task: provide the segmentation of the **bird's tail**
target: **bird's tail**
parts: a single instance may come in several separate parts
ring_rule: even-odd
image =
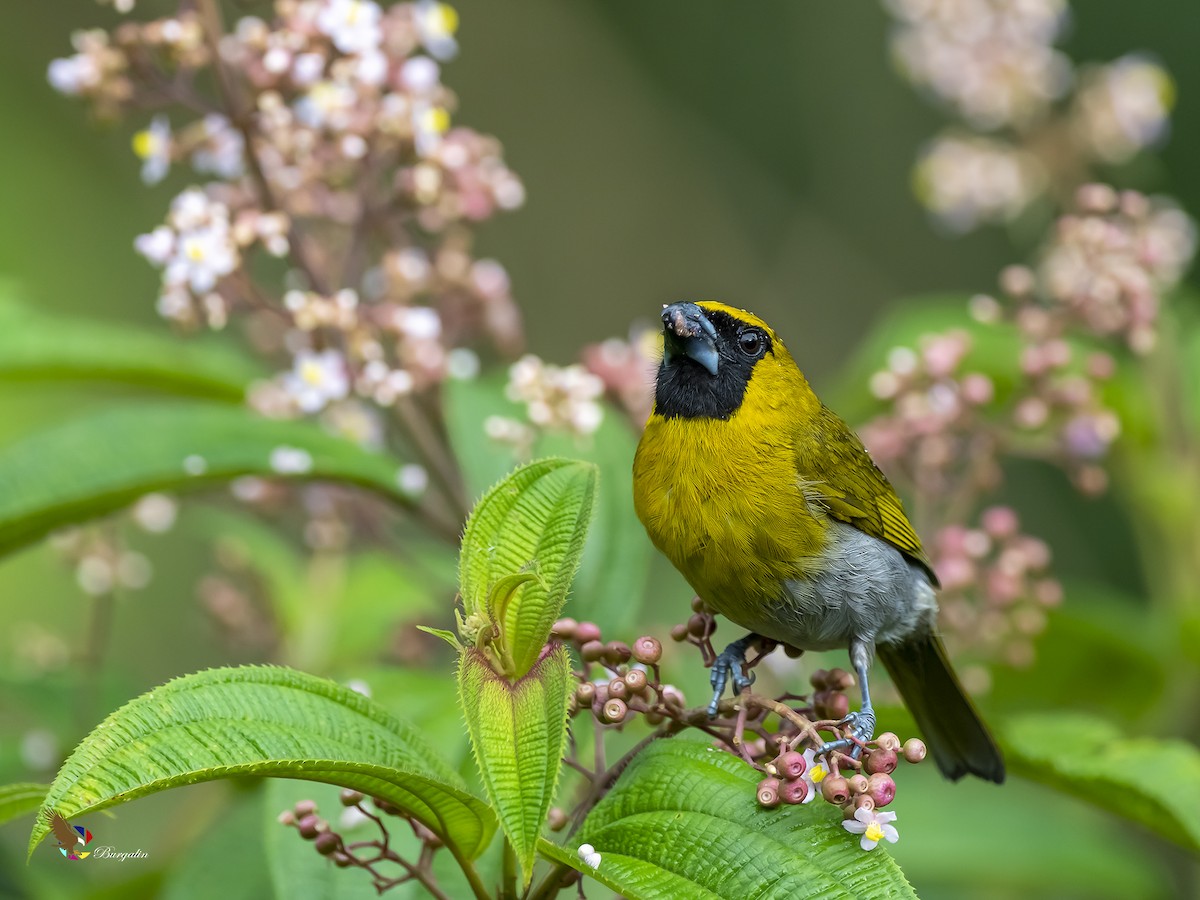
[[[969,773],[996,783],[1004,782],[1005,770],[1001,752],[952,669],[940,638],[931,631],[911,637],[902,643],[878,646],[877,652],[924,736],[940,770],[948,779],[956,780]]]

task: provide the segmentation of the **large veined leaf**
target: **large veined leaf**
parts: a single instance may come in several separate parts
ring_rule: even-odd
[[[309,422],[264,419],[241,407],[214,404],[176,403],[121,407],[78,418],[31,435],[0,450],[0,554],[37,539],[57,527],[111,512],[154,490],[189,490],[244,475],[338,480],[372,489],[400,503],[411,502],[397,484],[398,462],[331,435]]]
[[[0,786],[0,824],[25,815],[33,813],[41,807],[50,785],[35,783],[14,783]]]
[[[250,775],[294,778],[347,786],[384,799],[405,810],[444,839],[456,856],[473,857],[485,848],[495,828],[495,816],[485,804],[467,792],[462,780],[416,730],[393,717],[371,700],[333,682],[281,667],[252,666],[209,670],[173,680],[119,708],[85,738],[62,766],[45,799],[45,805],[70,818],[175,787],[227,777]],[[47,832],[48,824],[40,817],[30,838],[30,854]]]
[[[503,608],[488,612],[498,616],[505,658],[511,658],[512,669],[504,673],[514,679],[523,676],[540,656],[579,564],[593,507],[597,476],[594,464],[560,459],[544,459],[519,468],[489,491],[474,509],[465,529],[460,557],[460,588],[467,613],[487,610],[493,589],[501,579],[527,572],[537,575],[505,593]]]
[[[259,367],[228,344],[210,339],[184,340],[165,330],[153,331],[130,325],[42,314],[4,296],[0,284],[0,380],[73,379],[114,381],[181,394],[242,401],[248,383],[263,373]]]
[[[459,680],[460,699],[485,787],[521,865],[527,886],[530,880],[538,839],[557,785],[567,735],[567,712],[573,684],[570,657],[561,645],[553,645],[524,677],[512,684],[493,669],[481,652],[470,648],[460,657]]]
[[[840,827],[841,812],[822,802],[764,810],[756,805],[755,786],[761,776],[741,761],[695,740],[667,739],[651,745],[637,755],[609,793],[588,816],[569,848],[543,842],[539,851],[590,876],[632,900],[665,900],[669,898],[847,898],[915,898],[915,893],[883,846],[864,853],[857,838]],[[602,858],[595,871],[580,860],[575,848],[590,843]]]
[[[1008,763],[1014,772],[1083,799],[1141,825],[1194,852],[1200,853],[1200,749],[1182,740],[1149,736],[1134,736],[1126,734],[1109,722],[1081,713],[1038,713],[1012,718],[1000,729]]]

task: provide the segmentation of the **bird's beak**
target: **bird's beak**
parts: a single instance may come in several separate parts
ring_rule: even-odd
[[[681,302],[665,306],[661,315],[664,325],[664,362],[668,364],[681,355],[689,358],[701,366],[713,376],[717,375],[719,364],[716,330],[699,306],[690,302]]]

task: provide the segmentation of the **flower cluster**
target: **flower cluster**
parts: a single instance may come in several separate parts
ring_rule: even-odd
[[[1052,102],[1063,95],[1071,81],[1071,62],[1052,46],[1066,24],[1068,11],[1066,0],[1030,0],[1018,3],[1001,0],[888,0],[885,4],[898,21],[892,36],[892,49],[899,67],[913,81],[956,110],[977,128],[988,129],[1028,122],[1041,115]]]
[[[885,4],[897,20],[891,43],[901,73],[959,114],[971,130],[995,133],[985,138],[953,129],[933,139],[919,157],[914,181],[919,199],[939,222],[955,232],[967,232],[983,224],[1009,222],[1047,192],[1061,196],[1075,187],[1096,165],[1122,163],[1165,139],[1175,90],[1169,74],[1153,60],[1137,55],[1124,56],[1108,64],[1088,66],[1077,73],[1072,61],[1052,46],[1063,31],[1069,12],[1066,0],[1030,0],[1018,3],[996,0],[888,0]],[[1069,103],[1056,102],[1074,88]]]
[[[942,586],[939,598],[942,632],[953,654],[967,653],[977,658],[998,658],[1012,666],[1026,666],[1034,660],[1032,641],[1046,625],[1046,609],[1060,604],[1063,594],[1060,583],[1048,574],[1052,552],[1043,540],[1021,533],[1017,512],[1006,506],[992,506],[981,512],[978,528],[951,524],[939,530],[930,543],[930,555]],[[987,688],[987,671],[977,668],[962,674],[975,693]]]
[[[891,804],[897,787],[892,775],[901,760],[917,763],[926,757],[925,745],[916,738],[903,742],[889,731],[866,743],[848,737],[845,720],[850,707],[846,691],[855,686],[855,678],[843,669],[819,670],[811,674],[813,692],[809,697],[787,694],[775,699],[745,691],[736,698],[721,699],[716,717],[710,717],[707,706],[689,708],[681,691],[663,680],[664,647],[657,639],[644,635],[630,645],[620,641],[604,641],[596,623],[562,619],[554,625],[554,636],[573,645],[581,662],[571,706],[571,716],[586,715],[600,732],[626,727],[639,717],[663,736],[698,727],[714,738],[714,748],[736,755],[764,775],[754,791],[761,807],[809,803],[819,797],[840,807],[847,822],[861,821],[856,816]],[[707,666],[717,657],[711,642],[717,624],[710,610],[696,597],[690,619],[672,629],[672,639],[698,648]],[[588,777],[592,784],[607,784],[612,771],[620,772],[627,758],[605,771],[603,761],[595,771],[573,756],[567,763]],[[555,831],[569,820],[560,809],[550,811],[549,825]],[[777,645],[769,643],[747,666],[752,667],[764,660]],[[847,737],[845,750],[827,749],[826,735],[834,741]],[[794,659],[797,651],[784,647]]]
[[[269,14],[244,16],[226,26],[217,0],[181,2],[176,13],[147,21],[125,18],[110,32],[95,30],[74,35],[74,55],[50,63],[49,80],[61,92],[84,99],[101,118],[136,117],[133,149],[147,184],[185,175],[196,182],[177,193],[164,222],[136,238],[135,249],[162,274],[158,313],[183,329],[241,327],[252,347],[272,362],[277,375],[251,388],[250,405],[271,417],[318,416],[326,428],[370,447],[404,446],[417,457],[399,476],[405,493],[422,496],[434,470],[436,495],[413,507],[419,516],[436,516],[441,533],[453,534],[466,510],[438,409],[437,387],[448,378],[474,378],[483,352],[515,357],[524,346],[521,322],[503,265],[471,253],[475,224],[524,204],[523,183],[506,165],[498,141],[453,121],[457,100],[442,79],[442,66],[457,54],[455,9],[435,0],[381,4],[372,0],[274,0]],[[545,398],[528,397],[530,413],[584,434],[596,428],[600,414],[591,377],[570,368],[564,378],[544,380]],[[300,455],[282,453],[275,468],[287,475],[305,470]],[[120,13],[134,12],[131,0],[115,0]]]
[[[489,416],[484,422],[485,432],[493,440],[509,444],[523,453],[528,451],[539,432],[563,432],[583,437],[593,434],[599,427],[603,418],[603,409],[599,401],[604,392],[604,382],[579,364],[562,367],[546,363],[535,355],[524,356],[510,367],[506,395],[512,401],[523,405],[527,422],[501,416]]]
[[[654,380],[654,371],[662,357],[662,335],[659,329],[641,326],[634,329],[628,339],[613,338],[585,347],[582,354],[583,363],[588,370],[601,379],[608,395],[629,417],[634,426],[640,429],[649,417],[653,407],[652,387]]]

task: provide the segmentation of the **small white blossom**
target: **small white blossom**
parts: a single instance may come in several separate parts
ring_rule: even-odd
[[[479,356],[472,350],[468,348],[454,348],[447,355],[447,375],[457,380],[472,380],[479,374],[481,366]]]
[[[151,263],[158,266],[164,266],[173,254],[175,245],[175,232],[170,228],[161,224],[150,233],[139,235],[134,242],[135,250],[146,258]]]
[[[879,811],[860,808],[855,811],[853,819],[843,821],[842,825],[849,832],[862,835],[860,845],[865,852],[872,850],[884,839],[891,843],[897,842],[899,837],[897,829],[891,824],[896,818],[896,813],[888,811]]]
[[[590,844],[585,843],[579,846],[577,853],[581,861],[594,870],[598,868],[601,862],[601,854],[596,851],[594,847]]]
[[[280,446],[273,449],[269,458],[269,466],[275,472],[282,475],[292,475],[305,474],[311,471],[313,463],[311,455],[303,449],[286,446]]]
[[[136,133],[132,140],[133,152],[142,160],[141,179],[147,185],[156,184],[165,178],[169,170],[171,161],[171,145],[172,133],[167,116],[159,115],[154,118],[148,128]]]
[[[312,128],[327,128],[334,131],[340,131],[348,127],[353,113],[360,99],[357,92],[353,86],[345,82],[332,80],[322,80],[314,83],[306,93],[295,102],[295,117],[303,124]]]
[[[579,435],[587,435],[596,431],[603,419],[603,410],[598,401],[604,391],[604,383],[600,378],[578,365],[562,367],[547,364],[535,356],[528,354],[512,366],[506,393],[509,399],[526,404],[526,413],[533,424],[542,428],[567,430]]]
[[[71,57],[56,59],[49,64],[47,76],[49,82],[54,89],[65,95],[78,95],[97,87],[101,81],[101,71],[95,59],[87,54],[78,54]]]
[[[319,352],[301,351],[294,356],[293,370],[283,376],[283,388],[292,398],[300,410],[306,413],[313,413],[322,409],[331,402],[345,398],[349,394],[350,382],[345,360],[338,351],[330,349]]]
[[[380,20],[382,12],[378,4],[369,0],[326,0],[315,20],[317,29],[330,38],[339,51],[346,54],[358,54],[378,47],[382,39]]]
[[[404,493],[413,496],[423,493],[427,487],[429,478],[427,470],[422,466],[415,464],[406,464],[400,468],[397,474],[397,484]]]
[[[423,95],[431,93],[440,85],[440,68],[437,62],[425,56],[416,56],[406,60],[400,70],[400,79],[404,86],[412,93],[418,95]]]
[[[1171,77],[1161,66],[1141,56],[1129,55],[1092,72],[1081,89],[1076,100],[1078,128],[1099,158],[1111,163],[1124,163],[1141,150],[1158,143],[1165,137],[1169,123],[1169,114],[1174,102],[1175,88]]]
[[[135,523],[145,531],[153,533],[163,533],[170,530],[176,520],[178,512],[178,503],[172,498],[162,493],[151,493],[143,496],[132,506],[131,515]]]
[[[89,555],[83,557],[78,564],[76,570],[76,579],[79,586],[84,592],[91,596],[98,596],[109,593],[116,583],[116,572],[108,559],[98,555]]]
[[[221,178],[230,180],[240,177],[244,170],[244,138],[225,116],[213,113],[204,118],[205,142],[192,153],[192,165],[197,171],[216,175]]]
[[[433,0],[421,0],[416,7],[416,22],[420,39],[430,55],[439,60],[449,60],[457,54],[458,46],[454,36],[458,26],[458,13],[451,5]]]

